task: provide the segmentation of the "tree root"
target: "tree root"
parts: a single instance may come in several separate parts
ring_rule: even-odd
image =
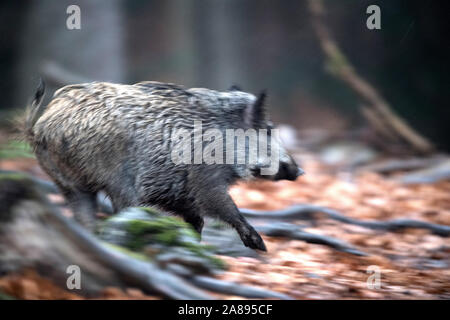
[[[357,169],[357,172],[363,172],[367,171],[374,172],[382,174],[388,174],[393,172],[414,170],[428,168],[439,164],[443,162],[449,158],[444,155],[437,155],[429,158],[421,158],[399,159],[389,160],[377,163],[367,165],[363,166]]]
[[[445,237],[450,236],[450,226],[441,225],[417,220],[407,219],[399,219],[384,221],[364,221],[348,217],[333,209],[314,205],[296,205],[285,209],[270,211],[259,211],[247,209],[240,209],[240,212],[245,216],[249,218],[274,219],[287,220],[293,220],[297,219],[304,220],[311,220],[315,219],[315,214],[318,213],[324,214],[326,217],[343,223],[360,226],[366,228],[378,230],[392,231],[396,231],[408,228],[417,228],[430,230],[434,234]]]
[[[447,160],[425,169],[415,171],[408,174],[402,176],[397,179],[400,183],[407,184],[418,184],[435,183],[444,180],[450,180],[450,160]]]
[[[53,182],[38,178],[31,175],[25,172],[6,170],[0,170],[0,175],[3,175],[7,177],[14,177],[26,179],[30,180],[32,183],[39,187],[39,188],[42,192],[55,194],[59,193],[59,189],[57,187]]]
[[[268,236],[279,237],[285,237],[291,239],[304,241],[309,243],[320,244],[328,246],[339,251],[348,253],[353,254],[359,256],[367,256],[367,254],[353,247],[346,243],[334,238],[322,235],[316,234],[311,233],[300,230],[298,225],[286,223],[274,223],[261,226],[257,226],[256,229],[264,234]]]
[[[287,300],[292,300],[293,298],[287,295],[276,292],[255,287],[238,284],[217,279],[203,276],[193,276],[190,280],[193,284],[204,289],[219,293],[219,292],[224,294],[249,298],[257,298],[255,299],[267,298]]]

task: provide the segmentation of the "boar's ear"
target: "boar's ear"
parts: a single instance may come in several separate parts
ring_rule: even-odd
[[[251,126],[253,126],[261,121],[264,121],[265,117],[265,108],[264,104],[266,97],[266,90],[263,90],[258,96],[254,103],[250,105],[247,106],[244,115],[244,119],[245,123]]]
[[[230,91],[243,91],[241,87],[239,86],[240,85],[234,84],[227,90]]]

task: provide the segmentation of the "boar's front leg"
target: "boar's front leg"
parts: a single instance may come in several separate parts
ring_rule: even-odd
[[[267,251],[264,242],[260,236],[242,215],[229,195],[226,188],[222,187],[215,187],[211,188],[206,188],[197,193],[196,203],[200,208],[201,215],[206,215],[217,218],[231,225],[238,233],[245,246],[253,249],[257,249]]]
[[[242,215],[229,195],[226,192],[222,194],[215,194],[205,205],[207,215],[215,216],[234,227],[238,233],[245,246],[254,249],[258,249],[263,251],[267,251],[265,244],[261,237]]]

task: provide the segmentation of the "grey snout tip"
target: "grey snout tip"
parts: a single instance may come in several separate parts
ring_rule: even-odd
[[[297,172],[297,177],[301,176],[305,174],[304,170],[302,168],[298,167]]]

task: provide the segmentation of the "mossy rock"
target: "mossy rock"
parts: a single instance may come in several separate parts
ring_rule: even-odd
[[[187,223],[177,217],[165,215],[153,208],[129,208],[106,220],[101,227],[99,231],[99,236],[106,241],[129,249],[135,252],[143,253],[152,260],[165,265],[172,263],[182,265],[197,273],[213,273],[225,267],[224,262],[214,255],[214,247],[200,243],[200,235]]]

